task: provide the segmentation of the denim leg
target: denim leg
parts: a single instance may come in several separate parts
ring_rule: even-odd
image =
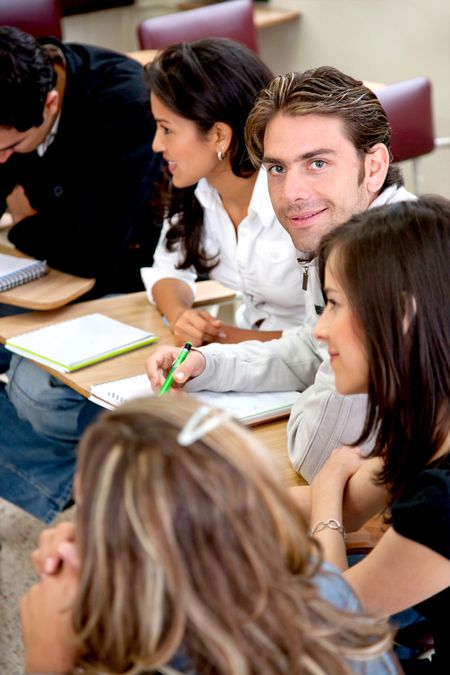
[[[24,308],[18,307],[4,303],[0,303],[0,317],[4,317],[29,312],[30,310]],[[8,370],[11,357],[11,352],[5,348],[3,344],[0,347],[0,373],[4,373]]]
[[[52,441],[76,444],[89,422],[97,416],[101,409],[78,393],[44,370],[27,359],[13,355],[8,375],[7,393],[20,418],[30,423],[35,431]]]
[[[7,397],[4,384],[0,384],[0,496],[45,522],[49,523],[67,504],[71,500],[73,476],[75,468],[75,444],[52,442],[35,432],[29,423],[18,418],[14,408]]]

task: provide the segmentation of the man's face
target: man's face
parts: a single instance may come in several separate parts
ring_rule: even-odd
[[[338,117],[317,115],[287,116],[279,113],[267,125],[264,137],[264,155],[263,164],[267,170],[269,190],[274,210],[280,222],[290,235],[296,248],[301,251],[315,253],[322,237],[355,214],[366,210],[376,195],[370,191],[367,182],[368,155],[360,155],[345,133],[343,123]]]
[[[13,128],[0,127],[0,163],[5,163],[13,153],[29,153],[36,149],[46,136],[47,129],[43,130],[43,125],[37,127],[33,127],[25,131],[19,131]]]
[[[58,111],[60,98],[56,90],[51,90],[47,95],[44,105],[42,124],[30,128],[24,131],[18,131],[16,128],[0,126],[0,164],[4,163],[15,153],[25,154],[34,151],[44,140],[52,127]]]

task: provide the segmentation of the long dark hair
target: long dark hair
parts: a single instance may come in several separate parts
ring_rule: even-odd
[[[242,44],[223,38],[214,38],[173,45],[161,52],[153,62],[146,67],[146,81],[150,91],[166,106],[176,114],[194,122],[202,134],[206,134],[216,122],[224,122],[232,128],[233,136],[229,151],[232,171],[236,176],[247,177],[253,175],[255,170],[249,158],[244,141],[244,129],[246,120],[257,94],[274,77],[268,67],[250,50]],[[179,241],[185,256],[179,268],[183,269],[194,266],[198,273],[205,273],[219,263],[216,257],[212,261],[206,256],[201,243],[203,219],[203,211],[194,194],[195,186],[177,190],[171,183],[170,174],[166,171],[161,188],[160,202],[165,212],[161,214],[171,220],[171,227],[167,235],[167,250],[173,250]]]
[[[373,454],[384,458],[384,467],[378,479],[388,487],[390,505],[406,492],[413,479],[427,464],[442,445],[450,429],[450,201],[437,197],[427,197],[414,202],[404,202],[370,210],[357,216],[325,237],[320,246],[320,269],[323,282],[325,265],[332,251],[336,253],[333,263],[333,271],[340,280],[364,334],[369,364],[368,407],[364,429],[356,444],[367,439],[375,431],[376,439]]]

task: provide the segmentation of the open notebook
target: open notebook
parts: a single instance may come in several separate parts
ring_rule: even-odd
[[[214,407],[219,407],[229,411],[233,417],[248,425],[279,418],[288,415],[299,393],[295,391],[254,393],[234,392],[219,393],[207,391],[201,391],[191,395]],[[92,386],[90,400],[107,408],[114,408],[125,402],[137,397],[154,395],[147,375],[144,374]]]
[[[54,324],[16,336],[9,338],[4,346],[9,350],[55,369],[60,372],[70,372],[155,342],[159,338],[151,333],[98,313],[93,313],[74,319]]]
[[[0,253],[0,293],[38,278],[46,274],[49,270],[46,262],[27,257],[19,257]]]

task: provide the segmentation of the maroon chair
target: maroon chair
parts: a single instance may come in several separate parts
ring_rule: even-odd
[[[422,181],[420,159],[423,155],[430,153],[435,147],[430,79],[424,77],[418,77],[377,89],[376,93],[387,114],[392,131],[391,148],[395,162],[413,159],[415,188],[417,195],[422,192]]]
[[[61,23],[61,13],[60,0],[0,0],[0,25],[7,25],[16,27],[36,37],[53,36],[58,38],[62,38]]]
[[[138,25],[138,40],[141,49],[162,49],[174,43],[212,37],[223,37],[233,39],[246,45],[258,54],[258,45],[256,29],[253,16],[253,0],[230,0],[186,11],[181,11],[166,15],[153,17],[145,20]]]

